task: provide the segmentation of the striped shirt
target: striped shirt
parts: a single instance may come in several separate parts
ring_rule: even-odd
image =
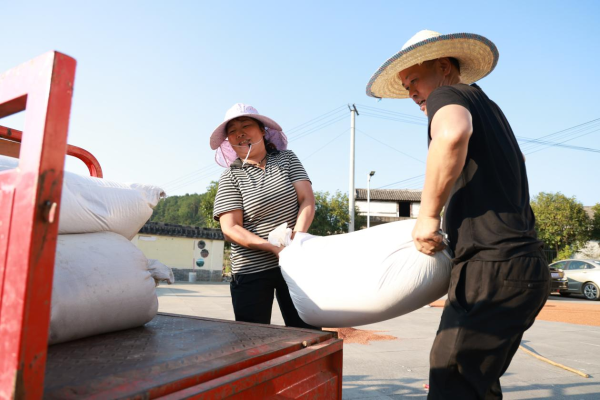
[[[295,154],[291,150],[273,152],[267,155],[265,169],[246,164],[242,169],[242,163],[239,158],[221,175],[214,204],[213,216],[217,221],[223,213],[238,209],[243,211],[243,227],[247,230],[266,240],[270,232],[282,223],[287,222],[289,228],[294,228],[298,215],[299,207],[297,195],[293,183],[298,181],[309,180],[307,173]],[[231,261],[233,274],[246,274],[259,272],[278,267],[278,257],[270,252],[249,249],[232,243]]]

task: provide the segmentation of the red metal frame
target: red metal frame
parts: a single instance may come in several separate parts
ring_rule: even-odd
[[[59,208],[67,143],[67,135],[76,64],[75,60],[58,52],[50,52],[0,75],[0,119],[21,111],[27,112],[18,169],[0,172],[0,399],[30,399],[42,397],[49,325],[51,292],[58,227]]]
[[[71,145],[67,145],[67,155],[75,157],[81,160],[87,167],[92,177],[103,178],[103,173],[99,162],[96,157],[86,150],[76,146]],[[22,140],[22,132],[18,130],[5,127],[0,125],[0,137],[20,144]]]

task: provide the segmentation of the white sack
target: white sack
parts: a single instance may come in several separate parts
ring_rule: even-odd
[[[159,282],[166,282],[169,284],[173,284],[175,281],[174,275],[172,269],[159,261],[155,259],[148,259],[148,270],[150,271],[151,275],[155,281],[155,282],[158,287]]]
[[[152,211],[164,193],[161,188],[149,185],[119,183],[103,179],[80,175],[65,171],[60,211],[59,228],[59,234],[86,233],[109,231],[118,233],[130,240],[135,236],[152,215]],[[16,168],[18,164],[18,159],[0,156],[0,171]]]
[[[314,236],[304,233],[297,233],[291,244],[280,253],[280,265],[295,306],[302,320],[311,325],[322,327],[351,327],[373,323],[397,317],[415,310],[447,294],[451,269],[451,259],[445,251],[431,257],[417,251],[412,241],[411,232],[417,220],[406,220],[381,225],[352,233],[323,237]]]
[[[148,269],[148,260],[138,248],[122,236],[109,232],[58,236],[52,295],[49,343],[54,344],[98,334],[141,326],[154,318],[158,309],[158,302],[155,290],[155,282]]]

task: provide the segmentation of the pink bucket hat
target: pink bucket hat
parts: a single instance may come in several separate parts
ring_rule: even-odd
[[[210,143],[211,149],[216,150],[215,161],[221,166],[228,168],[232,162],[238,158],[237,154],[227,139],[227,135],[225,129],[228,122],[236,118],[244,116],[253,118],[262,122],[265,126],[265,140],[273,144],[279,150],[286,150],[288,142],[287,138],[283,132],[281,126],[273,120],[265,116],[259,114],[255,108],[249,105],[237,103],[226,112],[224,120],[212,133],[210,139]]]

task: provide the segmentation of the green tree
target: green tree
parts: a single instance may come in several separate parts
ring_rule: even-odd
[[[555,250],[560,258],[567,258],[574,252],[575,252],[589,240],[591,231],[591,222],[581,203],[577,202],[574,197],[569,198],[560,193],[547,193],[541,192],[532,200],[531,205],[536,217],[536,229],[538,233],[538,237],[550,248]]]
[[[315,194],[315,216],[308,232],[314,235],[324,236],[348,232],[348,228],[350,219],[348,210],[349,206],[349,202],[347,194],[337,191],[332,195],[327,192],[316,191]],[[359,214],[355,207],[355,227],[366,225],[366,217]]]
[[[205,220],[203,216],[199,211],[202,195],[196,194],[187,194],[183,196],[171,196],[159,202],[155,208],[151,217],[150,221],[155,222],[162,222],[176,224],[196,226],[205,226]]]
[[[600,240],[600,203],[598,203],[592,207],[593,213],[591,238],[594,240]]]
[[[220,228],[220,223],[214,220],[213,215],[214,203],[218,188],[218,182],[212,180],[207,189],[207,190],[202,196],[199,206],[199,214],[203,217],[205,222],[205,226],[211,228]]]

